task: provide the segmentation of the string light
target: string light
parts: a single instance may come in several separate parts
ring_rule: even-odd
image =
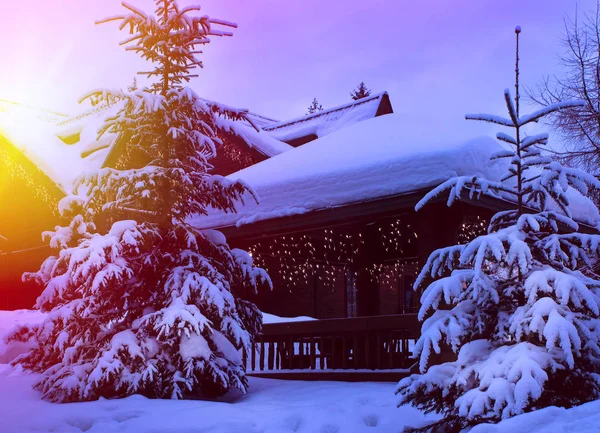
[[[487,229],[490,222],[485,219],[477,214],[468,214],[465,218],[459,229],[458,236],[458,244],[465,244],[471,241],[477,237],[487,234]]]
[[[329,228],[301,234],[284,235],[260,240],[247,248],[255,264],[267,270],[274,279],[285,283],[285,288],[290,293],[297,289],[302,290],[318,281],[324,291],[333,293],[345,281],[348,300],[353,297],[348,291],[356,290],[356,280],[363,269],[366,275],[375,280],[383,278],[390,281],[409,269],[413,274],[417,264],[415,258],[418,235],[414,230],[409,218],[398,218],[389,221],[380,222],[370,229],[363,227],[359,230],[344,228],[334,230]],[[374,247],[382,250],[380,256],[369,258],[378,262],[360,268],[358,260],[367,239]]]
[[[59,216],[58,207],[58,200],[60,199],[50,192],[48,186],[36,179],[32,173],[24,168],[21,164],[12,157],[11,153],[1,146],[0,147],[0,160],[5,168],[10,179],[18,179],[24,182],[33,193],[37,199],[47,204],[53,215]]]

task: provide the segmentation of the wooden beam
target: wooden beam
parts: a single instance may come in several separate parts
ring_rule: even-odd
[[[263,336],[268,337],[295,334],[306,336],[339,333],[348,333],[362,331],[377,330],[384,331],[407,330],[408,334],[408,338],[417,338],[420,334],[421,327],[416,314],[403,314],[401,315],[367,316],[351,318],[328,319],[309,321],[286,322],[267,324],[263,325]]]
[[[396,195],[339,206],[316,210],[302,214],[257,221],[257,222],[240,226],[215,227],[224,233],[228,239],[254,239],[296,233],[316,229],[320,229],[344,225],[371,222],[377,219],[382,219],[401,215],[407,212],[414,212],[414,206],[430,189],[430,188]],[[469,199],[464,193],[460,201],[474,206],[497,211],[513,209],[516,204],[497,198],[483,195],[478,199]],[[582,232],[589,233],[597,233],[598,231],[590,225],[579,223]],[[432,200],[431,204],[447,201],[445,195]]]
[[[417,202],[427,191],[419,191],[368,201],[364,201],[343,206],[331,207],[302,214],[259,221],[239,227],[232,226],[216,228],[225,234],[228,239],[244,238],[249,239],[255,239],[277,235],[282,235],[342,225],[347,225],[365,222],[370,222],[376,219],[396,216],[406,213],[407,209],[412,210]]]
[[[317,381],[331,381],[354,382],[397,382],[403,378],[411,374],[410,370],[401,369],[393,370],[362,370],[345,370],[313,371],[291,370],[263,371],[247,372],[248,376],[273,379],[286,380]]]

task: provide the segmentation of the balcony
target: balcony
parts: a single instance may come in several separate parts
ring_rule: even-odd
[[[395,381],[409,374],[416,361],[411,358],[414,343],[420,334],[420,325],[415,314],[392,315],[278,323],[264,325],[262,337],[256,342],[253,352],[245,357],[248,374],[259,377],[295,380],[389,381]]]

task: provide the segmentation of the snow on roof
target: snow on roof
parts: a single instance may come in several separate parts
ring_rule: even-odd
[[[268,117],[251,112],[247,112],[247,117],[251,120],[254,125],[261,129],[271,126],[280,122],[280,121],[272,119]]]
[[[116,134],[106,133],[98,140],[98,132],[108,118],[114,116],[123,104],[101,105],[72,117],[45,112],[18,105],[2,105],[0,99],[0,134],[7,139],[37,166],[66,193],[71,193],[75,181],[81,174],[98,170],[103,166],[116,139]],[[249,147],[254,147],[269,158],[294,148],[274,138],[262,131],[257,131],[247,123],[229,121],[228,126],[243,138]],[[259,116],[254,114],[252,119],[253,123]]]
[[[378,94],[312,114],[286,121],[264,126],[263,129],[279,140],[288,142],[293,140],[311,135],[319,137],[323,137],[346,126],[368,119],[375,117],[384,96],[388,97],[386,91]]]
[[[254,148],[267,157],[272,157],[279,154],[294,149],[290,145],[271,136],[270,134],[263,132],[263,128],[267,126],[279,122],[275,120],[252,112],[246,111],[246,120],[234,121],[227,119],[221,119],[221,126],[228,128],[241,138],[249,148]],[[205,102],[209,104],[215,104],[215,102],[207,99],[201,98]]]
[[[107,134],[97,141],[97,132],[106,118],[114,114],[117,107],[103,108],[69,119],[61,118],[57,124],[56,119],[41,119],[32,115],[28,110],[12,110],[0,113],[0,133],[36,165],[66,193],[70,193],[75,180],[80,174],[100,168],[104,162],[109,148],[116,138],[114,135]],[[95,146],[98,151],[93,151],[90,146]]]
[[[28,113],[28,115],[44,121],[53,122],[58,122],[69,117],[65,114],[51,111],[12,101],[4,99],[0,99],[0,115],[4,114],[19,113],[17,112]]]
[[[233,130],[235,134],[239,136],[250,148],[256,148],[259,152],[268,157],[272,157],[293,149],[293,147],[288,144],[273,137],[264,131],[262,130],[257,131],[255,128],[246,122],[233,121],[229,120],[224,120],[221,122]],[[254,118],[250,119],[254,122]],[[259,127],[256,123],[255,126]]]
[[[240,179],[253,188],[258,195],[261,204],[257,204],[249,197],[244,206],[240,206],[236,214],[218,212],[214,211],[205,216],[196,216],[191,219],[200,228],[211,228],[250,224],[254,222],[299,214],[428,189],[436,186],[454,176],[475,175],[498,180],[505,172],[504,161],[490,161],[490,156],[502,147],[497,141],[489,137],[482,137],[458,143],[445,139],[443,133],[410,135],[411,128],[401,115],[393,114],[374,118],[351,126],[230,175],[229,179]],[[571,206],[577,220],[596,226],[600,218],[597,210],[589,200],[574,195]]]

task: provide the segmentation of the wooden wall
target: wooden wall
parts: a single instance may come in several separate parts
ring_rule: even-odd
[[[460,202],[449,209],[444,203],[435,203],[417,212],[410,210],[399,211],[397,215],[351,225],[345,224],[325,229],[315,229],[281,237],[275,236],[251,240],[233,240],[232,245],[255,252],[255,264],[265,268],[271,276],[274,286],[273,291],[263,291],[259,295],[250,297],[263,311],[286,317],[309,316],[321,319],[347,317],[354,315],[367,316],[415,313],[419,307],[420,293],[414,292],[413,285],[420,270],[435,249],[466,241],[464,222],[487,221],[493,212]],[[319,233],[324,231],[329,239],[350,237],[361,242],[348,241],[345,249],[355,248],[354,253],[346,256],[336,253],[334,258],[319,250]],[[299,247],[304,241],[317,246],[310,257]],[[311,263],[310,271],[306,271],[306,261]]]

